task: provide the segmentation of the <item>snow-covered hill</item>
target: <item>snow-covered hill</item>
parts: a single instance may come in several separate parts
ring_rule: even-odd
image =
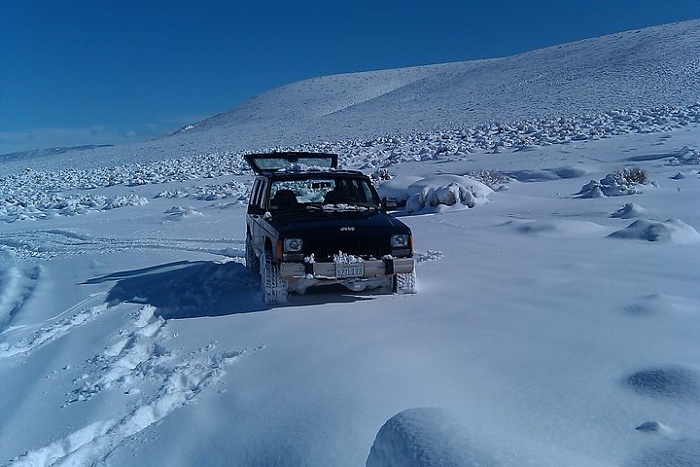
[[[446,465],[671,467],[700,465],[700,232],[700,91],[699,80],[700,21],[691,21],[578,42],[506,58],[317,78],[276,89],[172,136],[137,145],[0,158],[0,466],[89,465],[365,466],[369,467]],[[419,293],[411,296],[321,290],[290,298],[288,306],[270,309],[260,300],[259,279],[245,271],[243,250],[245,205],[251,177],[240,156],[242,152],[277,147],[339,151],[343,164],[383,178],[382,193],[408,202],[398,213],[414,232]]]
[[[174,158],[212,153],[247,151],[312,143],[373,140],[380,137],[404,137],[437,131],[474,130],[486,124],[513,124],[563,118],[588,120],[608,116],[613,112],[652,113],[662,107],[684,108],[700,101],[700,19],[610,35],[534,51],[510,57],[319,77],[290,84],[255,97],[224,113],[190,125],[170,136],[138,144],[71,153],[69,158],[50,158],[43,154],[32,154],[34,162],[25,157],[10,166],[13,171],[27,167],[43,167],[52,162],[62,167],[89,167]],[[692,120],[697,121],[697,109]]]
[[[362,138],[476,126],[486,123],[565,117],[622,109],[650,108],[667,105],[681,106],[697,100],[700,93],[700,21],[689,21],[671,25],[628,32],[562,45],[504,58],[322,77],[291,84],[254,98],[227,112],[199,123],[189,130],[208,131],[229,141],[239,138],[255,138],[269,143],[287,145],[291,134],[295,144],[307,141],[310,134],[318,141]]]

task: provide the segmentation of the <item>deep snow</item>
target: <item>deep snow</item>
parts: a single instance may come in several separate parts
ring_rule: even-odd
[[[700,95],[697,79],[661,82],[656,67],[634,68],[633,95],[615,91],[589,76],[562,88],[566,98],[551,105],[551,89],[522,80],[522,99],[502,96],[503,124],[488,120],[410,134],[394,134],[382,115],[364,114],[364,124],[381,129],[383,134],[319,143],[302,121],[293,133],[301,148],[339,151],[343,164],[380,177],[386,172],[395,177],[380,189],[410,204],[396,213],[413,228],[420,293],[410,296],[318,290],[290,298],[289,305],[270,309],[261,302],[258,279],[245,271],[243,247],[245,204],[251,178],[239,151],[275,146],[275,138],[257,140],[249,147],[212,150],[212,139],[236,133],[224,115],[154,145],[118,147],[50,158],[10,158],[0,164],[0,465],[174,465],[387,466],[391,465],[644,466],[700,466],[700,290],[700,211],[700,105],[687,97]],[[699,22],[689,22],[562,46],[571,69],[586,69],[583,57],[619,57],[619,51],[635,50],[633,61],[599,61],[595,73],[618,77],[618,84],[631,77],[628,63],[683,63],[682,72],[697,63]],[[458,88],[437,86],[433,95],[426,86],[407,108],[440,126],[430,107],[459,92]],[[531,74],[557,74],[550,49],[494,62],[526,62]],[[332,114],[345,105],[344,83],[364,75],[320,80],[332,96],[322,114]],[[308,109],[308,94],[293,85],[278,91],[290,111]],[[648,183],[626,185],[613,175],[626,168],[644,169]],[[278,123],[270,112],[260,112],[257,136]],[[420,68],[426,80],[433,83],[449,65]],[[392,94],[378,86],[367,90],[366,99]],[[409,70],[386,71],[406,78]],[[163,150],[182,146],[182,153]]]

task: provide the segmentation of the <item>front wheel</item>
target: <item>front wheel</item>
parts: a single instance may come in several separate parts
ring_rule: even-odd
[[[263,254],[260,261],[261,283],[261,288],[264,303],[271,305],[283,304],[287,302],[288,292],[288,282],[281,277],[280,271],[280,267],[271,256],[270,252],[266,250]]]
[[[417,292],[416,281],[416,275],[415,270],[409,273],[398,273],[394,275],[393,280],[393,285],[392,289],[394,293],[399,294],[414,294]]]

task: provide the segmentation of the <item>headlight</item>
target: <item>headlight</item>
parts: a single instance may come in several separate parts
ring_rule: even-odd
[[[391,248],[408,248],[410,244],[410,234],[398,234],[391,236]]]
[[[284,240],[284,251],[289,253],[290,252],[300,252],[303,247],[303,243],[302,239],[298,238],[288,238]]]

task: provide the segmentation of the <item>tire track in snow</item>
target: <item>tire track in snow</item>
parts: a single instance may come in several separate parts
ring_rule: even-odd
[[[44,260],[58,258],[67,258],[85,254],[114,252],[145,249],[160,249],[210,253],[228,256],[243,257],[243,239],[206,239],[140,238],[121,238],[99,237],[62,230],[50,230],[18,232],[10,234],[0,234],[0,252],[4,251],[13,257],[21,260],[34,259]]]
[[[31,331],[32,327],[26,326],[6,329],[0,335],[0,359],[8,358],[20,355],[26,355],[66,335],[75,328],[91,321],[110,308],[104,303],[97,305],[92,305],[103,300],[107,293],[99,293],[91,296],[54,317],[44,321],[36,331]],[[30,335],[14,340],[8,338],[17,333]],[[74,310],[80,310],[76,314]]]
[[[130,439],[180,408],[193,403],[204,390],[220,381],[225,373],[224,368],[257,349],[215,352],[216,344],[211,344],[179,358],[167,345],[168,338],[167,321],[155,315],[156,307],[148,305],[140,308],[134,316],[134,322],[128,330],[122,330],[113,338],[114,342],[103,350],[101,354],[89,359],[86,363],[92,369],[85,374],[94,374],[93,380],[89,375],[76,382],[83,384],[70,394],[66,405],[77,403],[90,399],[105,391],[118,390],[136,396],[136,401],[124,415],[91,423],[46,446],[31,450],[12,460],[8,466],[93,465],[107,460],[111,453]],[[145,391],[148,386],[157,389]]]
[[[21,268],[16,266],[12,266],[5,270],[0,269],[0,336],[11,329],[13,319],[21,309],[29,298],[33,293],[38,283],[39,278],[41,274],[41,268],[37,266],[25,268]]]

